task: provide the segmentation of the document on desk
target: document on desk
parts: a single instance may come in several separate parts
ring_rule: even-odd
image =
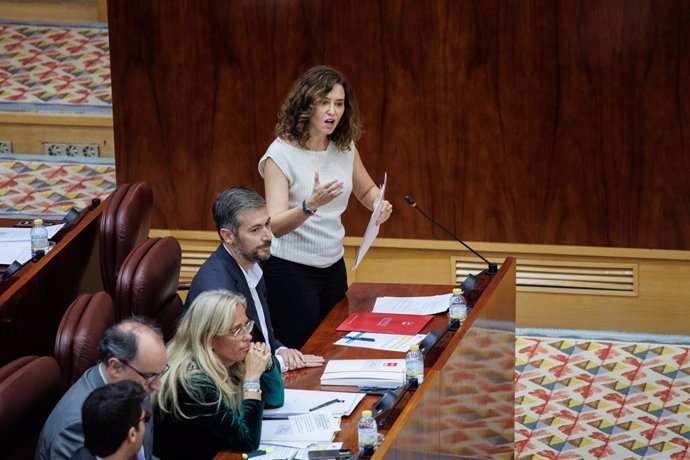
[[[350,332],[334,343],[336,345],[389,351],[406,353],[409,349],[411,345],[420,343],[426,336],[425,334],[408,335],[394,334],[364,333],[366,332]]]
[[[426,324],[432,319],[432,315],[410,315],[394,313],[366,312],[354,312],[336,328],[339,331],[358,331],[388,334],[402,334],[413,335],[419,333]]]
[[[449,306],[449,301],[452,294],[440,294],[442,295],[415,297],[381,297],[376,299],[374,307],[372,311],[379,313],[394,313],[414,315],[427,315],[441,313],[447,311]]]
[[[335,433],[340,430],[339,419],[334,417],[330,414],[317,413],[315,414],[304,414],[290,417],[289,419],[263,420],[262,424],[261,441],[272,444],[293,443],[297,438],[301,442],[305,443],[304,447],[312,442],[331,442],[335,436]]]
[[[320,381],[321,385],[355,385],[378,386],[400,386],[403,384],[405,368],[405,359],[344,359],[342,360],[329,360],[325,368]]]
[[[319,413],[313,412],[311,413],[302,414],[291,416],[289,418],[290,423],[294,430],[294,432],[300,436],[304,435],[308,436],[313,433],[318,433],[330,431],[335,432],[340,431],[340,417],[336,417],[328,413]]]
[[[9,242],[30,241],[30,228],[24,227],[19,228],[11,227],[0,227],[0,242]],[[65,224],[58,224],[56,225],[45,226],[48,232],[48,238],[52,238]]]
[[[284,403],[282,407],[273,409],[265,409],[262,416],[266,419],[277,419],[281,418],[285,419],[293,415],[313,413],[328,413],[338,416],[349,416],[365,395],[361,393],[342,392],[311,390],[284,389]]]
[[[15,260],[22,264],[31,259],[30,236],[30,228],[0,227],[0,264],[5,265],[11,265]],[[65,224],[46,226],[48,230],[48,237],[52,238]]]
[[[378,234],[380,225],[377,223],[381,213],[387,181],[387,173],[384,173],[384,181],[380,188],[380,198],[372,213],[370,220],[366,229],[360,246],[357,251],[356,258],[352,270],[355,271]]]
[[[9,265],[16,261],[22,264],[31,259],[31,249],[29,241],[23,241],[19,242],[0,242],[0,264],[5,265]]]

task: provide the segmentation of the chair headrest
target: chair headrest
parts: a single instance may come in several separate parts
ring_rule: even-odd
[[[38,433],[43,425],[48,415],[61,395],[60,386],[60,369],[54,358],[50,356],[38,357],[33,356],[18,359],[0,368],[0,375],[4,376],[0,381],[0,452],[8,456],[8,452]]]
[[[93,294],[84,294],[77,297],[67,309],[58,328],[54,351],[54,355],[58,362],[62,371],[62,383],[65,390],[75,382],[86,370],[97,362],[98,345],[105,332],[115,321],[115,308],[111,297],[104,291]]]
[[[123,263],[117,278],[116,301],[119,319],[127,318],[132,315],[140,315],[158,319],[165,335],[168,339],[171,317],[178,318],[182,309],[182,301],[177,293],[181,263],[181,248],[177,240],[173,237],[148,239],[135,248]]]
[[[150,228],[150,224],[153,201],[153,195],[150,185],[145,182],[139,182],[132,184],[121,184],[116,189],[107,199],[102,215],[99,235],[102,277],[105,290],[113,296],[116,285],[115,280],[121,264],[133,248],[147,238]]]

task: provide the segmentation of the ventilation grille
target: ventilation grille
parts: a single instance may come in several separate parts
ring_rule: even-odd
[[[187,240],[182,240],[180,241],[182,248],[182,259],[180,277],[180,281],[186,283],[190,283],[201,266],[215,250],[218,245],[218,240],[198,242],[190,242]]]
[[[516,282],[518,291],[528,291],[601,295],[637,296],[638,285],[637,276],[638,268],[637,264],[532,260],[518,259],[516,269]],[[452,271],[452,283],[462,283],[469,274],[476,274],[487,268],[485,264],[468,258],[451,257]]]

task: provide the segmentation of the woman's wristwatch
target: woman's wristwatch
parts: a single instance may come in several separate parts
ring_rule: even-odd
[[[305,198],[302,202],[302,209],[304,213],[308,216],[312,216],[316,213],[317,209],[312,209],[308,207],[306,203],[306,199]]]
[[[245,392],[253,392],[262,393],[262,392],[259,381],[245,381],[242,386],[242,391]]]

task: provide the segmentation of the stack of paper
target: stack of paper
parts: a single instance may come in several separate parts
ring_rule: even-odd
[[[440,295],[416,297],[383,297],[377,298],[372,312],[387,313],[395,313],[413,315],[426,315],[439,313],[447,311],[451,294],[444,294]]]
[[[31,258],[30,228],[0,227],[0,264],[5,265],[9,265],[16,261],[23,264]],[[60,224],[46,227],[48,231],[48,237],[51,238],[65,225]]]
[[[298,439],[300,443],[323,442],[331,442],[335,436],[336,432],[340,430],[340,418],[326,413],[311,413],[302,415],[290,416],[287,421],[283,419],[275,420],[263,420],[262,424],[261,439],[261,443],[284,445],[289,445]]]
[[[384,334],[358,332],[356,333],[352,332],[338,339],[334,344],[352,347],[366,348],[406,353],[412,344],[418,344],[427,336],[423,334],[412,335]]]
[[[349,416],[365,395],[361,393],[335,392],[328,391],[308,390],[285,389],[284,403],[282,407],[273,409],[268,409],[264,410],[263,415],[265,419],[277,419],[281,418],[286,419],[290,416],[302,414],[317,413],[329,413],[336,416]]]
[[[405,359],[354,359],[352,360],[331,360],[327,363],[320,381],[321,385],[356,385],[379,386],[400,386],[404,383]]]

